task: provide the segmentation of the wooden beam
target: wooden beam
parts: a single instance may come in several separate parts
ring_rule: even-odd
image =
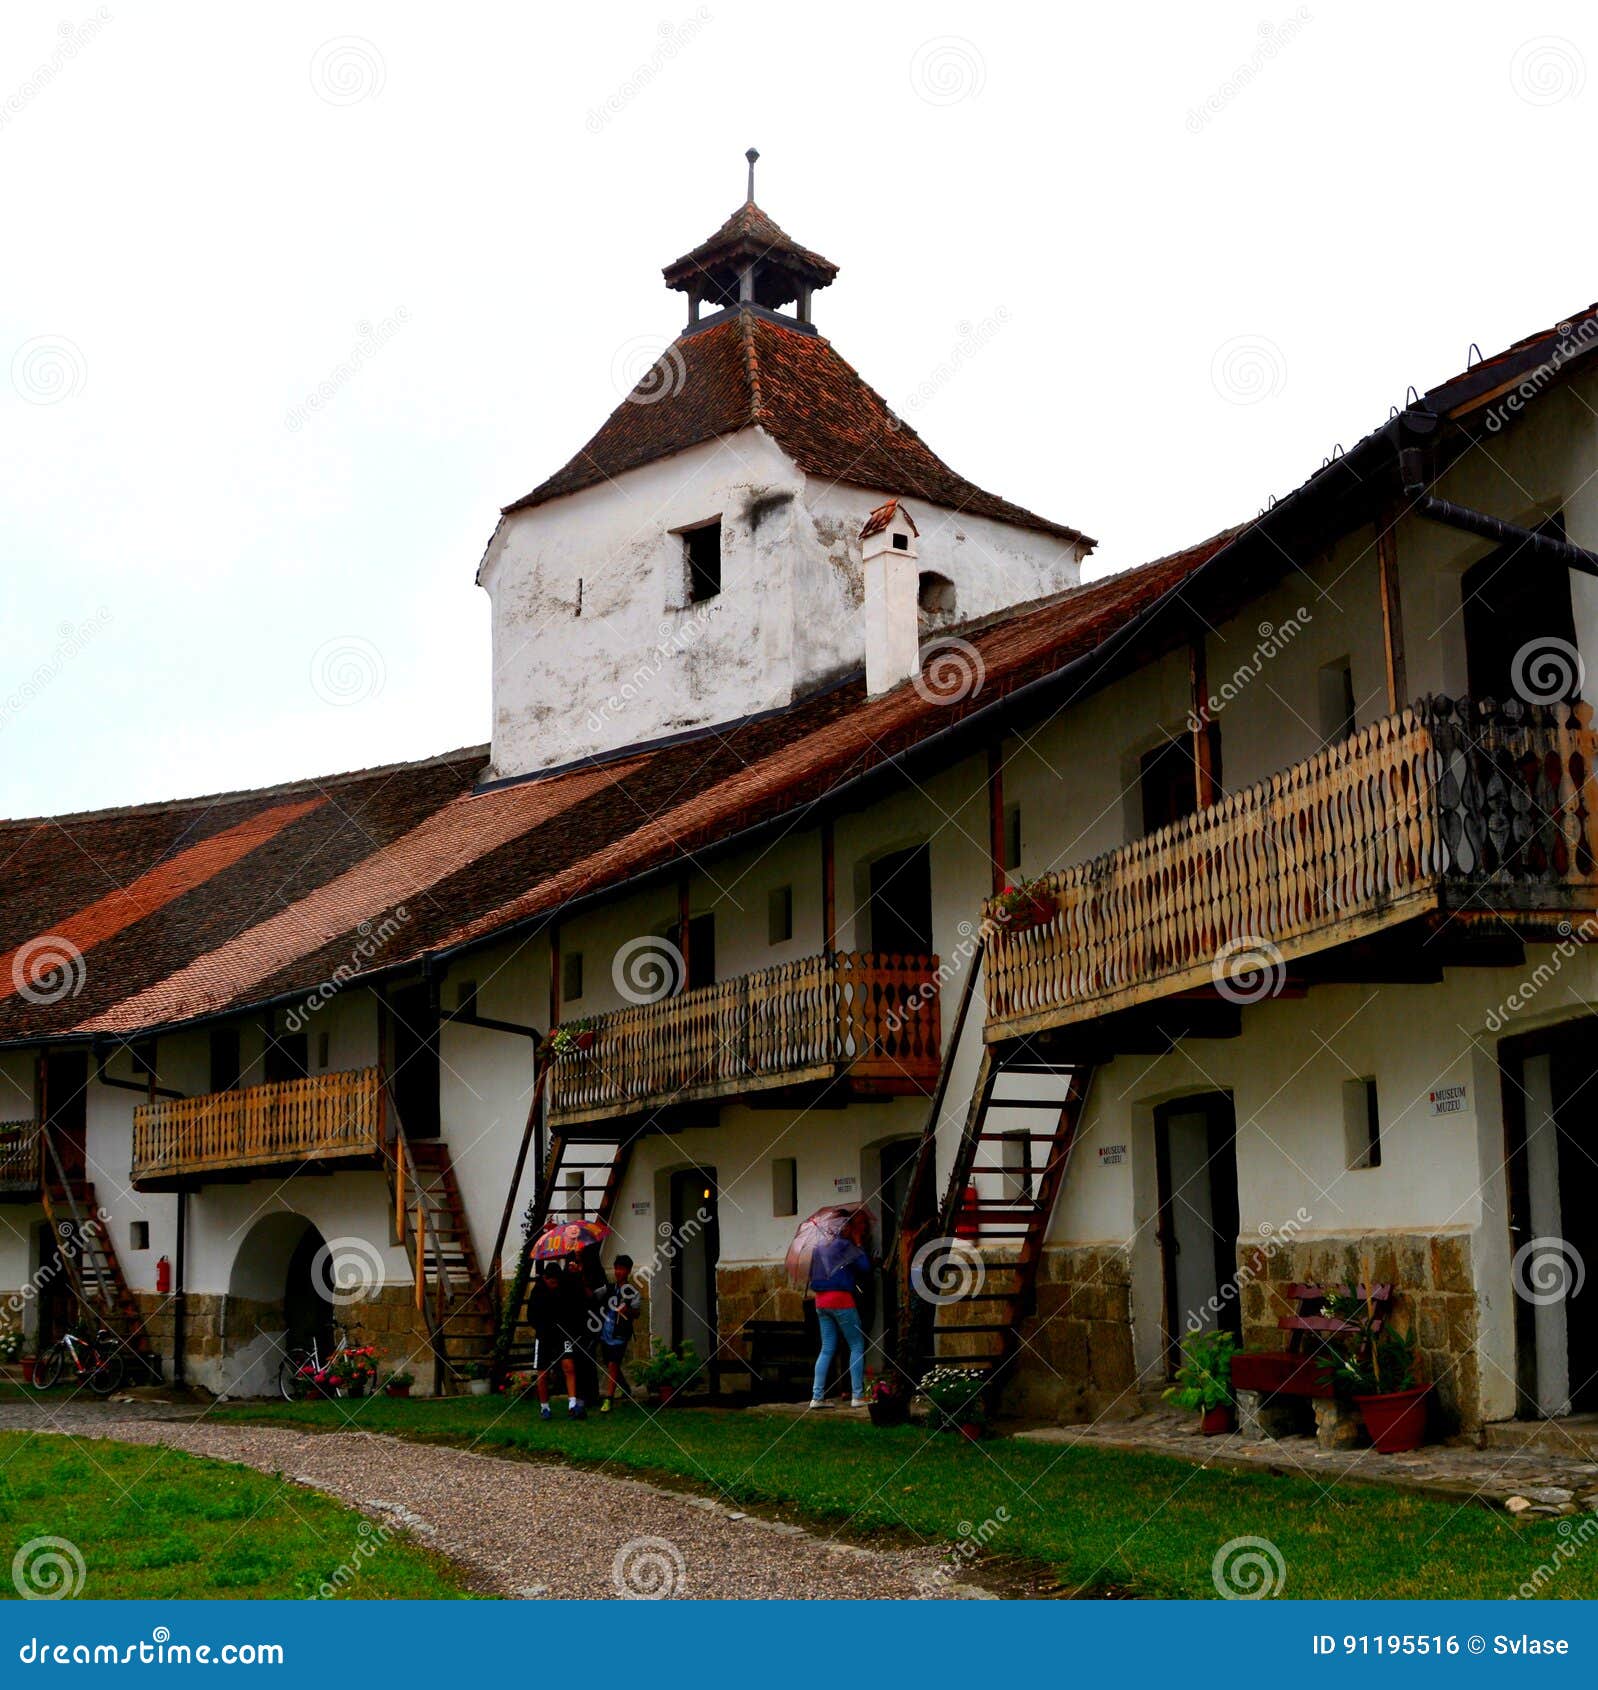
[[[823,818],[820,832],[822,888],[822,950],[824,955],[831,956],[837,948],[836,878],[834,827],[832,817]]]
[[[1378,576],[1383,628],[1387,709],[1390,714],[1403,709],[1408,700],[1408,694],[1396,546],[1397,514],[1389,505],[1378,515],[1376,526]]]
[[[678,877],[678,907],[677,942],[682,960],[682,976],[678,991],[688,991],[692,974],[691,951],[691,889],[689,876],[685,873]]]
[[[1196,807],[1201,810],[1212,807],[1218,795],[1214,763],[1214,738],[1209,710],[1205,637],[1203,629],[1196,629],[1189,640],[1190,719],[1195,777]]]
[[[995,739],[988,748],[987,783],[992,892],[995,896],[1003,891],[1006,883],[1005,864],[1005,826],[1003,780],[1002,741]]]

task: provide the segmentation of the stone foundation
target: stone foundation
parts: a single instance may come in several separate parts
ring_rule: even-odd
[[[1038,1267],[1034,1313],[1023,1320],[1011,1381],[1004,1392],[1004,1413],[1067,1422],[1132,1414],[1139,1405],[1132,1327],[1131,1257],[1125,1249],[1093,1245],[1046,1249]],[[973,1304],[970,1318],[979,1322],[991,1319],[992,1304]],[[986,1245],[983,1253],[996,1256],[999,1252]]]
[[[1238,1254],[1244,1347],[1269,1351],[1285,1347],[1287,1336],[1276,1327],[1278,1318],[1297,1311],[1286,1299],[1285,1288],[1294,1283],[1320,1285],[1354,1284],[1363,1278],[1394,1285],[1392,1327],[1416,1337],[1422,1377],[1433,1385],[1437,1408],[1448,1430],[1477,1431],[1481,1425],[1477,1339],[1477,1308],[1468,1235],[1406,1234],[1306,1240],[1277,1238],[1270,1246],[1240,1245]]]

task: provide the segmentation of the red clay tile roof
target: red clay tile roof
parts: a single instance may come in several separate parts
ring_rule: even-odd
[[[860,531],[860,538],[863,540],[883,531],[892,523],[901,506],[901,500],[891,499],[870,512]],[[907,508],[903,513],[903,518],[914,534],[919,534],[919,530]]]
[[[86,815],[0,823],[0,955],[29,987],[0,994],[0,1045],[93,1035],[116,1038],[312,992],[340,971],[367,978],[556,911],[564,904],[795,810],[1029,681],[1087,655],[1216,553],[1231,536],[1219,536],[1187,552],[1071,591],[1037,608],[961,630],[982,674],[975,690],[939,704],[933,659],[926,680],[868,700],[859,676],[783,711],[589,765],[476,792],[485,761],[481,747],[434,760],[245,793]],[[52,975],[41,968],[50,939],[65,940],[82,955],[76,968]]]
[[[808,474],[821,479],[918,498],[930,504],[1092,545],[1078,530],[1047,520],[967,481],[943,462],[823,337],[785,326],[755,312],[741,311],[678,339],[596,434],[562,469],[508,508],[507,515],[579,490],[700,443],[758,425]]]
[[[665,267],[663,273],[668,288],[714,297],[714,289],[725,287],[730,275],[748,261],[765,261],[773,270],[795,276],[817,288],[829,286],[838,273],[838,266],[816,253],[799,245],[752,201],[745,202],[705,242]],[[757,295],[759,302],[771,306],[786,304],[796,296],[793,287],[782,285],[782,278],[774,277],[768,298]]]

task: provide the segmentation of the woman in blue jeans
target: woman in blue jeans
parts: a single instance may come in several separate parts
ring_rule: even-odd
[[[815,1371],[810,1407],[824,1407],[828,1374],[841,1337],[849,1346],[852,1396],[851,1407],[868,1406],[864,1391],[865,1337],[856,1300],[856,1286],[861,1277],[870,1272],[870,1259],[855,1241],[842,1236],[821,1242],[813,1253],[810,1270],[810,1288],[815,1297],[822,1344]]]

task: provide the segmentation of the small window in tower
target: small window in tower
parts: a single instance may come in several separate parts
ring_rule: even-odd
[[[721,522],[717,520],[686,531],[682,534],[687,572],[687,602],[692,605],[702,603],[719,595],[722,587]]]
[[[790,941],[793,935],[793,893],[790,884],[771,889],[768,895],[768,944],[775,945]]]
[[[896,550],[905,551],[909,550],[909,536],[903,533],[895,533],[892,537],[892,547]]]
[[[928,571],[919,576],[918,601],[920,612],[927,616],[952,614],[957,608],[956,590],[953,582],[940,574]]]

